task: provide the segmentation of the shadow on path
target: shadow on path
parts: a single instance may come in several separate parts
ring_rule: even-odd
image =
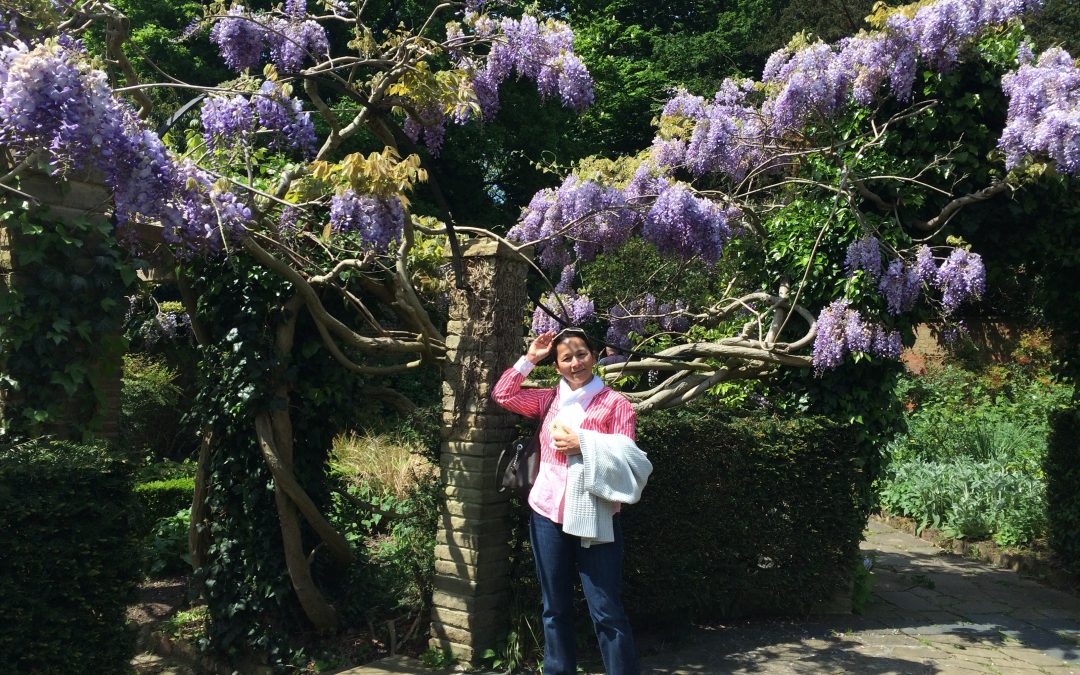
[[[871,521],[862,550],[875,559],[873,597],[862,615],[813,617],[802,621],[755,620],[694,629],[676,643],[643,644],[643,672],[661,674],[690,673],[915,673],[1080,673],[1080,599],[1002,570],[947,554],[927,543],[877,521]]]

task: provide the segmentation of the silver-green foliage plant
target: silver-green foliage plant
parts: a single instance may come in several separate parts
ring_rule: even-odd
[[[914,518],[921,528],[930,526],[958,539],[991,539],[1004,546],[1026,545],[1045,535],[1047,520],[1045,479],[1042,466],[1046,451],[1049,413],[1068,404],[1072,387],[1054,381],[1048,373],[1045,335],[1030,333],[1022,337],[1013,363],[985,367],[975,372],[952,364],[920,376],[907,376],[897,389],[910,408],[906,432],[894,438],[885,450],[887,467],[880,491],[881,506],[889,512]]]

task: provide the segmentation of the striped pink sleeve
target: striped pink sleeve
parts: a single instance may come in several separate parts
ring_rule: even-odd
[[[611,416],[611,433],[625,435],[636,441],[636,415],[632,406],[626,398],[619,394],[615,393],[613,397],[614,400],[610,414]]]
[[[512,366],[504,372],[496,384],[492,392],[492,399],[500,406],[512,412],[535,419],[540,417],[548,400],[553,394],[552,389],[522,389],[520,385],[526,376]]]

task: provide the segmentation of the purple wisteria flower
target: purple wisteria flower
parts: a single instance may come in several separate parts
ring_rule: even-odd
[[[662,191],[647,214],[641,232],[643,238],[657,246],[658,250],[688,259],[698,257],[711,266],[721,259],[724,247],[731,238],[732,232],[729,222],[737,219],[740,214],[736,209],[723,207],[710,200],[697,196],[685,185],[675,184]]]
[[[985,269],[980,256],[964,249],[956,248],[937,271],[935,283],[942,292],[942,303],[946,314],[951,314],[967,297],[980,297],[985,291]]]
[[[247,98],[241,95],[229,97],[211,97],[204,102],[201,110],[200,117],[203,128],[203,136],[207,149],[211,151],[221,147],[229,147],[238,142],[245,143],[249,141],[253,126],[253,119],[251,107]]]
[[[266,31],[250,13],[242,6],[234,6],[228,12],[229,16],[216,21],[210,32],[211,41],[216,44],[225,63],[234,70],[241,71],[258,66],[266,49]]]
[[[849,353],[866,353],[892,359],[899,358],[902,345],[898,331],[890,331],[879,325],[865,321],[858,311],[852,308],[848,299],[838,299],[825,308],[818,316],[812,359],[813,368],[818,372],[839,367]]]
[[[308,60],[315,61],[327,55],[329,48],[329,42],[325,28],[313,20],[291,21],[273,19],[268,22],[265,34],[271,61],[282,72],[290,73],[299,71]]]
[[[865,236],[849,245],[845,259],[845,268],[850,276],[858,270],[864,270],[873,280],[878,280],[881,275],[881,257],[879,240],[872,236]]]
[[[881,276],[878,288],[886,300],[888,312],[894,316],[911,310],[919,298],[924,280],[920,275],[919,267],[908,267],[903,260],[897,259],[891,261],[885,273]]]
[[[293,19],[303,18],[307,13],[307,0],[285,0],[285,13]]]
[[[558,293],[545,295],[539,303],[549,311],[547,313],[539,305],[534,311],[531,325],[533,333],[537,335],[549,331],[557,332],[566,326],[580,326],[592,319],[595,315],[595,309],[593,301],[584,294],[574,294]]]
[[[539,261],[543,267],[551,271],[558,271],[569,262],[565,241],[570,240],[579,261],[592,260],[597,253],[617,247],[629,239],[638,215],[627,206],[626,199],[622,191],[569,175],[557,190],[544,190],[536,194],[524,210],[518,224],[506,235],[513,241],[520,242],[536,241]]]
[[[310,112],[303,111],[302,103],[297,99],[285,95],[279,83],[267,79],[261,86],[259,94],[253,97],[254,109],[260,125],[264,128],[276,132],[270,142],[271,147],[296,149],[307,158],[313,157],[316,149],[317,138]]]
[[[658,305],[656,297],[649,292],[626,305],[617,305],[609,309],[609,327],[605,337],[607,343],[623,350],[630,350],[634,346],[631,334],[641,337],[647,336],[647,326],[650,320],[658,319]]]
[[[582,61],[573,53],[573,33],[565,23],[550,19],[542,21],[528,14],[518,20],[507,17],[496,21],[487,15],[466,11],[466,23],[472,26],[475,36],[494,40],[485,62],[472,64],[472,87],[483,117],[487,119],[495,115],[499,108],[498,87],[512,73],[535,82],[539,93],[545,98],[558,94],[565,106],[581,113],[594,100],[593,81]],[[468,111],[462,111],[461,117],[468,118]]]
[[[1069,53],[1060,48],[1051,48],[1041,54],[1036,63],[1022,65],[1016,72],[1006,75],[1002,81],[1003,90],[1010,99],[1007,120],[999,144],[1006,154],[1006,166],[1012,170],[1030,155],[1043,154],[1055,162],[1059,171],[1068,174],[1080,173],[1080,70]]]
[[[369,195],[359,195],[350,189],[339,195],[335,195],[331,200],[330,221],[335,232],[359,232],[362,250],[384,255],[391,247],[401,240],[406,215],[400,200],[395,197],[382,198]]]

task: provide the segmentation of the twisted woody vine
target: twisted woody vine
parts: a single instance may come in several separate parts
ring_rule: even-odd
[[[30,0],[0,11],[0,189],[11,204],[34,201],[18,187],[21,173],[43,169],[59,179],[91,169],[110,187],[118,236],[137,247],[167,249],[174,259],[246,257],[288,282],[292,295],[281,302],[294,316],[274,337],[279,354],[290,353],[297,313],[310,317],[331,357],[359,377],[374,379],[440,363],[446,342],[424,299],[431,271],[417,272],[418,251],[432,242],[456,253],[460,237],[498,238],[518,252],[530,248],[548,287],[532,319],[536,333],[561,324],[594,323],[606,330],[606,342],[630,357],[603,370],[607,379],[624,382],[649,371],[655,376],[626,393],[640,412],[687,403],[724,381],[765,377],[783,368],[829,370],[851,359],[898,359],[909,314],[952,316],[987,290],[980,255],[950,233],[949,224],[974,204],[1003,199],[1046,175],[1080,172],[1080,69],[1072,55],[1057,47],[1036,54],[1021,28],[1024,15],[1040,11],[1042,0],[927,0],[897,7],[880,4],[865,31],[831,45],[802,34],[771,56],[759,79],[729,79],[711,96],[668,91],[651,145],[635,155],[584,160],[556,187],[539,191],[523,209],[519,221],[502,234],[458,223],[447,209],[440,218],[413,214],[409,195],[422,182],[440,202],[438,178],[429,168],[451,125],[482,125],[499,113],[501,85],[512,77],[534,83],[540,97],[580,113],[594,102],[592,80],[566,23],[500,2],[434,2],[423,25],[375,31],[364,18],[366,2],[289,0],[266,11],[218,2],[189,31],[207,33],[235,78],[213,88],[188,85],[175,73],[157,82],[137,82],[126,63],[122,16],[100,0]],[[1009,102],[994,151],[978,159],[986,184],[976,185],[950,171],[966,140],[944,139],[935,154],[906,157],[896,148],[903,131],[928,122],[946,102],[934,97],[933,83],[972,63],[1002,72],[997,85]],[[704,303],[678,295],[628,294],[609,307],[598,307],[581,282],[587,266],[633,242],[646,242],[673,266],[697,265],[712,275],[731,274]],[[336,555],[348,558],[348,547],[290,475],[291,429],[287,407],[260,413],[251,425],[285,498]],[[152,131],[150,90],[169,87],[199,98],[188,133]],[[337,615],[312,583],[296,534],[285,560],[304,611],[317,628],[333,628]],[[106,63],[90,58],[82,35],[101,23],[110,34]],[[376,139],[383,149],[365,154],[349,151],[359,138]],[[108,67],[125,71],[124,86],[113,86]]]

